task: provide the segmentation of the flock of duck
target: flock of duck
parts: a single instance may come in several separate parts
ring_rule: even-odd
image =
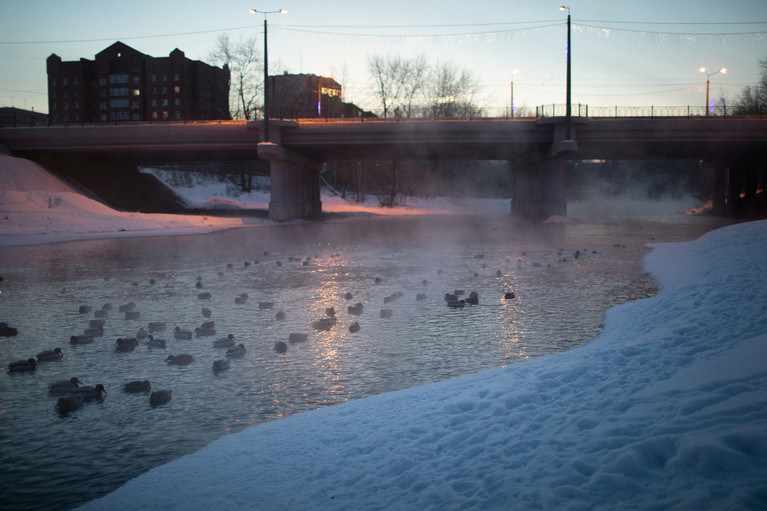
[[[54,409],[63,416],[79,409],[86,403],[103,400],[107,393],[103,384],[85,385],[76,377],[49,384],[50,395],[59,397]],[[145,327],[141,326],[135,336],[117,338],[114,344],[117,353],[131,352],[141,345],[145,345],[149,350],[166,349],[166,340],[155,337],[169,330],[166,321],[150,321]],[[113,308],[113,304],[107,303],[97,310],[89,305],[81,305],[78,312],[82,315],[93,313],[93,317],[82,333],[70,336],[70,345],[89,345],[104,335],[106,320]],[[213,374],[218,374],[230,368],[230,359],[246,356],[246,347],[231,333],[212,342],[212,348],[219,350],[225,349],[225,358],[214,358],[212,365]],[[134,380],[122,384],[123,392],[131,394],[149,394],[149,404],[154,407],[164,405],[172,399],[172,391],[168,389],[153,390],[149,380]],[[63,360],[64,351],[57,347],[39,353],[34,357],[8,363],[9,373],[35,372],[40,364]],[[174,340],[190,340],[194,338],[215,336],[216,329],[214,320],[206,320],[193,330],[187,330],[177,326],[172,330]],[[447,307],[455,309],[478,304],[480,299],[476,290],[464,297],[465,291],[458,289],[443,295]],[[311,326],[318,331],[328,331],[337,325],[337,313],[334,307],[325,309],[325,316],[312,322]],[[280,354],[286,353],[290,344],[304,343],[309,339],[307,333],[290,333],[286,342],[279,340],[274,343],[274,351]],[[168,354],[164,361],[169,365],[186,366],[195,362],[195,357],[189,353]],[[119,306],[118,311],[127,320],[139,320],[141,315],[133,301]],[[364,309],[363,303],[357,302],[347,307],[348,315],[354,317],[361,315]],[[404,293],[396,292],[383,298],[384,306],[404,297]],[[0,323],[0,334],[16,335],[17,331],[4,323]],[[354,321],[347,326],[350,333],[355,334],[361,330],[360,322]],[[248,301],[248,293],[243,293],[234,298],[234,304],[241,305]],[[380,310],[379,316],[384,319],[392,317],[393,310],[385,307]],[[209,291],[197,293],[198,300],[209,300],[212,296]],[[273,309],[273,302],[258,302],[259,309]],[[207,319],[213,314],[209,308],[202,307],[202,315]],[[277,311],[275,318],[279,321],[285,318],[284,311]],[[427,299],[426,293],[418,293],[415,300],[420,301]],[[202,278],[198,277],[195,286],[198,290],[203,287]],[[346,293],[343,298],[349,302],[354,298],[351,293]],[[515,299],[514,292],[505,294],[505,299]],[[382,283],[382,278],[376,277],[375,284]],[[427,285],[429,281],[423,280],[422,285]]]

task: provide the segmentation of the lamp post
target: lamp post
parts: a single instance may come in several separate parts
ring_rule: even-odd
[[[268,29],[267,24],[267,14],[278,13],[283,14],[287,13],[287,9],[281,9],[274,11],[259,11],[255,9],[250,9],[249,13],[256,14],[264,14],[264,138],[264,142],[270,142],[268,118],[269,118],[268,100],[269,96],[268,91],[268,42],[267,33]]]
[[[515,111],[514,104],[514,74],[517,73],[517,69],[512,70],[512,75],[510,85],[510,102],[511,100],[510,106],[511,116],[513,119]]]
[[[567,64],[566,83],[566,114],[567,136],[568,141],[572,139],[571,124],[571,22],[570,7],[562,5],[559,9],[563,11],[567,9],[567,37],[566,60]]]
[[[710,105],[709,104],[710,82],[710,77],[716,74],[726,74],[727,69],[723,67],[716,71],[708,74],[706,67],[700,67],[699,71],[707,75],[706,94],[706,116],[709,116]]]

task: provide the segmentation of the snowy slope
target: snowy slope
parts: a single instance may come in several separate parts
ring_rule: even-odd
[[[658,245],[646,258],[646,268],[658,281],[662,289],[655,297],[618,306],[608,312],[604,330],[594,342],[582,348],[504,368],[321,409],[260,425],[219,439],[198,452],[152,470],[110,494],[80,508],[89,509],[367,509],[763,509],[767,507],[767,257],[767,221],[732,226],[708,234],[693,242]]]

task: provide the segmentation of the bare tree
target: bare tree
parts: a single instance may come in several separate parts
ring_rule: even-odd
[[[735,105],[735,113],[740,115],[755,114],[763,114],[767,113],[767,59],[759,61],[761,69],[761,76],[759,82],[754,86],[748,86],[744,88],[738,100]]]
[[[397,117],[413,117],[416,113],[415,105],[419,95],[423,93],[428,72],[428,67],[425,57],[421,56],[410,59],[405,59],[401,57],[384,57],[377,55],[368,58],[368,69],[375,83],[375,92],[381,104],[382,115],[385,119],[391,114]]]
[[[263,77],[261,71],[261,55],[257,49],[258,45],[256,37],[243,38],[236,42],[231,41],[228,34],[221,34],[217,39],[216,46],[209,59],[217,65],[228,65],[230,72],[230,110],[232,118],[248,120],[255,117],[255,112],[258,108],[263,84]]]
[[[430,110],[432,117],[473,117],[481,114],[481,109],[475,103],[474,98],[479,89],[477,81],[473,75],[466,69],[459,69],[450,63],[443,63],[438,65],[433,69],[428,92]]]

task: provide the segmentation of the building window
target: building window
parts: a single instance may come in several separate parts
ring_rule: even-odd
[[[175,98],[174,101],[174,106],[180,106],[181,102],[180,98]]]
[[[164,73],[162,79],[164,81],[168,81],[168,77],[167,73]]]
[[[133,114],[132,115],[131,120],[136,121],[140,121],[140,114],[136,113],[135,113]]]
[[[111,87],[109,90],[109,95],[112,96],[125,96],[129,95],[129,88],[127,87]]]
[[[174,73],[174,81],[180,81],[180,74],[178,73]]]
[[[157,94],[158,90],[157,87],[152,87],[152,94]]]
[[[134,89],[131,91],[131,95],[134,96],[140,96],[141,91],[139,90],[141,89]]]
[[[109,77],[109,83],[112,84],[127,84],[129,81],[129,76],[126,74],[110,74]]]
[[[166,87],[162,87],[162,94],[167,94],[168,92],[168,88]]]
[[[158,112],[154,111],[153,111],[151,115],[151,117],[153,120],[157,120],[158,118]]]
[[[163,111],[162,114],[162,118],[165,120],[167,120],[169,117],[168,111]]]
[[[57,79],[58,78],[54,77],[52,79],[52,85],[55,86],[57,85]]]
[[[152,74],[151,76],[151,80],[152,82],[156,82],[157,80],[157,76],[156,74]]]
[[[140,78],[138,76],[134,76],[132,79],[132,82],[134,85],[138,85],[140,82]]]
[[[68,77],[67,79],[66,77],[62,79],[62,84],[63,86],[67,86],[68,84]]]
[[[138,101],[133,101],[131,104],[131,108],[135,110],[139,109],[140,107],[140,105]]]
[[[181,91],[181,87],[179,86],[175,86],[174,89],[174,93],[179,94]]]
[[[103,111],[106,110],[107,110],[107,103],[105,102],[100,102],[99,105],[99,110]]]
[[[110,108],[127,108],[129,105],[129,100],[127,99],[112,99],[109,104]]]
[[[70,103],[66,102],[64,104],[64,111],[69,110],[69,104]]]
[[[98,84],[104,86],[102,85],[106,85],[106,78],[102,77],[98,79]]]
[[[152,99],[151,101],[151,105],[152,107],[156,107],[157,105],[157,101],[156,99]]]
[[[76,85],[80,84],[79,83],[79,78],[77,77],[76,76],[73,80],[73,84]]]
[[[174,119],[180,120],[181,118],[181,112],[179,111],[175,111],[174,114]]]
[[[168,99],[162,99],[161,102],[161,106],[166,107],[167,107],[169,103]]]

